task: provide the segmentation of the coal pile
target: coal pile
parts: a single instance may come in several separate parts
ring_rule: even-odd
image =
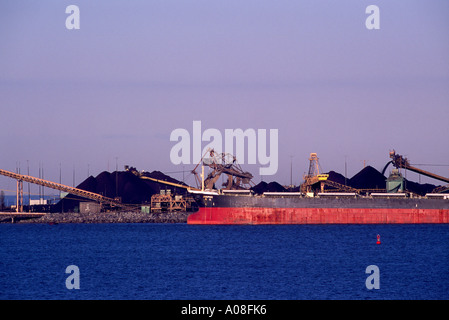
[[[261,182],[255,186],[251,188],[252,191],[257,194],[262,194],[266,191],[267,187],[268,184],[265,182],[263,181]]]
[[[329,174],[328,180],[330,180],[338,183],[344,185],[346,185],[349,179],[347,179],[341,174],[334,171],[331,171],[327,174]]]
[[[358,189],[386,189],[386,179],[388,178],[371,166],[367,166],[354,176],[350,179],[348,184],[352,187]],[[431,193],[436,186],[432,184],[422,184],[404,179],[405,183],[405,189],[410,192],[423,196],[427,193]]]
[[[150,202],[152,194],[160,193],[160,190],[166,190],[170,189],[172,193],[181,194],[185,193],[185,189],[172,186],[168,186],[157,182],[140,178],[130,172],[125,171],[112,173],[104,171],[100,173],[97,177],[90,176],[80,184],[76,188],[100,194],[106,197],[113,198],[120,197],[122,202],[126,204],[140,204]],[[91,201],[75,195],[69,194],[58,202],[52,210],[54,212],[73,212],[77,210],[80,201]],[[182,183],[158,171],[154,171],[150,173],[145,173],[145,175],[156,179],[182,184]]]
[[[277,182],[273,182],[267,183],[263,181],[251,188],[252,191],[257,194],[262,194],[265,192],[285,192],[286,190],[284,187]]]
[[[349,185],[354,188],[359,189],[386,189],[386,177],[376,169],[370,166],[364,168],[350,179],[349,180]]]
[[[436,187],[436,186],[431,184],[425,183],[427,184],[421,184],[405,179],[405,189],[409,191],[420,195],[424,195],[427,193],[431,193]]]

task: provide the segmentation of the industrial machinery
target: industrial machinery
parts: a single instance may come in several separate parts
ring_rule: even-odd
[[[321,174],[322,170],[316,153],[311,153],[309,160],[310,161],[308,174],[303,176],[304,182],[301,186],[301,192],[308,193],[312,192],[312,186],[320,182],[320,188],[322,193],[324,190],[324,185],[328,178],[329,174]]]
[[[357,189],[350,186],[339,183],[328,179],[329,175],[323,173],[316,153],[311,153],[309,160],[309,169],[308,174],[303,177],[304,181],[300,187],[300,191],[310,196],[319,192],[323,193],[326,192],[346,192],[359,194],[371,192],[375,192],[384,191],[384,189]],[[327,191],[324,189],[327,188]]]
[[[394,168],[386,181],[386,189],[387,193],[400,193],[404,192],[405,188],[405,181],[402,175],[399,171],[399,169]]]
[[[152,195],[151,199],[150,208],[150,212],[174,212],[178,211],[183,212],[190,211],[194,207],[195,201],[193,197],[183,195],[179,195],[171,194],[170,188],[166,190],[160,190],[160,193]]]
[[[131,167],[127,165],[125,167],[125,171],[133,173],[133,174],[142,179],[149,180],[166,185],[170,186],[184,189],[189,190],[200,190],[187,185],[163,180],[150,177],[147,173],[143,172],[139,172],[135,167]]]
[[[27,182],[35,184],[57,190],[65,192],[85,198],[97,201],[99,203],[117,207],[130,209],[130,205],[123,204],[119,199],[115,199],[109,198],[99,194],[76,188],[49,181],[39,178],[33,177],[28,175],[24,175],[0,169],[0,175],[12,178],[17,180],[17,198],[16,212],[23,212],[23,182]]]
[[[155,194],[151,196],[151,202],[149,207],[145,206],[149,210],[147,213],[153,212],[157,213],[164,212],[187,211],[191,210],[194,206],[195,200],[191,197],[183,195],[176,194],[172,194],[171,189],[161,189],[159,194]],[[200,190],[184,184],[177,183],[154,178],[149,176],[147,172],[139,172],[135,167],[131,167],[127,165],[125,167],[125,171],[130,172],[140,178],[145,180],[149,180],[155,182],[165,185],[169,187],[174,187],[189,190]]]
[[[408,170],[421,174],[425,176],[449,183],[449,178],[443,177],[427,171],[423,170],[411,165],[408,159],[396,153],[394,149],[388,154],[392,160],[387,163],[383,169],[382,174],[384,174],[389,164],[391,164],[398,169],[402,168]],[[449,189],[449,185],[445,186],[437,187],[433,192],[442,192]]]
[[[235,190],[248,189],[255,185],[252,181],[253,175],[248,172],[244,172],[238,163],[236,157],[228,153],[216,153],[213,149],[209,149],[203,156],[200,161],[192,171],[196,179],[197,185],[201,185],[201,190],[209,189],[213,189],[221,174],[227,174],[227,181],[222,184],[224,190]],[[211,168],[211,170],[204,180],[204,166]],[[202,164],[202,172],[200,177],[196,170]],[[208,158],[204,157],[208,154]]]

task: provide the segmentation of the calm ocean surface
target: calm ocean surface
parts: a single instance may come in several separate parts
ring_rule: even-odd
[[[0,224],[0,299],[195,299],[274,299],[449,299],[449,225],[338,225],[218,226],[194,226],[182,224],[65,224],[55,225],[23,224]],[[69,264],[78,266],[80,273],[80,289],[67,290],[65,283],[69,275],[64,272]],[[369,265],[376,265],[379,269],[380,289],[367,290],[365,282],[370,275],[365,272]],[[376,244],[376,234],[381,236],[381,245]]]

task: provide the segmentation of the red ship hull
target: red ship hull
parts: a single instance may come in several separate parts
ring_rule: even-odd
[[[449,223],[449,209],[426,209],[404,208],[270,208],[238,207],[201,207],[198,212],[191,214],[188,218],[188,224],[258,224],[408,224],[431,223],[436,224],[445,223]]]

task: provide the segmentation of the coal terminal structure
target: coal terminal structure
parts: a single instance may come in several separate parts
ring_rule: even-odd
[[[304,175],[304,182],[298,186],[284,186],[274,181],[269,183],[261,182],[256,185],[251,181],[252,175],[242,170],[234,161],[227,163],[222,162],[225,156],[216,154],[212,151],[201,162],[203,172],[205,165],[211,169],[207,176],[203,173],[201,180],[196,176],[201,187],[191,187],[159,171],[145,172],[126,165],[124,171],[102,172],[95,177],[90,176],[75,188],[32,177],[14,173],[0,169],[1,174],[17,180],[17,205],[0,214],[0,222],[30,222],[56,224],[63,223],[175,223],[210,224],[299,223],[389,223],[418,223],[425,221],[446,223],[449,186],[438,186],[413,182],[403,177],[399,169],[411,170],[445,182],[449,179],[412,167],[408,160],[390,151],[390,159],[382,173],[369,165],[349,179],[336,171],[322,172],[315,153],[311,153],[308,175]],[[23,182],[33,183],[65,192],[60,201],[50,206],[23,206]],[[218,189],[216,184],[221,174],[227,177],[222,189]],[[400,216],[379,218],[390,210],[400,212]],[[350,218],[335,217],[342,211],[352,212]],[[384,174],[390,163],[395,167],[387,178]],[[401,198],[403,202],[394,203],[384,198]],[[424,214],[430,214],[432,218],[418,218]],[[374,214],[372,219],[367,219],[368,214]]]

